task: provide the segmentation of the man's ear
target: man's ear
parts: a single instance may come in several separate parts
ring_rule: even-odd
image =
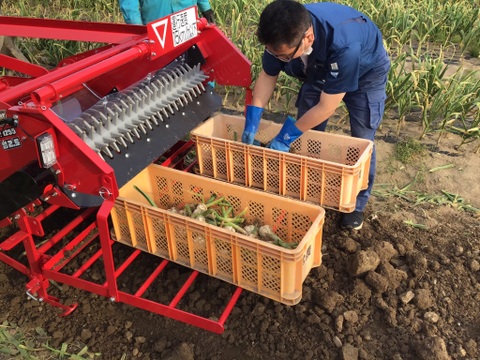
[[[315,38],[313,28],[311,25],[310,27],[307,31],[305,37],[307,41],[307,45],[310,46],[312,45]]]

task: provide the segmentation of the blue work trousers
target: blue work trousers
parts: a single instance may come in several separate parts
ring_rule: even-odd
[[[383,63],[368,72],[359,79],[359,90],[352,92],[348,92],[343,99],[349,113],[351,136],[366,139],[373,141],[377,130],[382,120],[385,108],[386,92],[386,83],[390,66],[390,62],[387,57]],[[297,120],[320,101],[321,88],[305,82],[300,90],[296,105],[298,109]],[[363,212],[369,199],[374,182],[376,170],[376,150],[374,145],[372,154],[369,175],[368,188],[360,192],[357,198],[355,210]],[[314,128],[314,130],[325,131],[328,120]]]

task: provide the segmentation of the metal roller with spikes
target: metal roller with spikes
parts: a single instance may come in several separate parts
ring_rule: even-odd
[[[92,149],[115,170],[118,185],[122,186],[165,151],[181,139],[177,134],[187,134],[200,123],[208,118],[220,107],[221,99],[212,90],[211,86],[203,84],[208,77],[201,70],[199,65],[192,67],[180,61],[176,61],[120,92],[109,94],[68,124],[73,131]]]

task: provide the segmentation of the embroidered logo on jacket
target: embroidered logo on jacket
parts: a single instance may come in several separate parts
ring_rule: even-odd
[[[330,64],[331,69],[330,73],[332,77],[337,78],[339,73],[338,71],[339,69],[338,64],[335,62]]]

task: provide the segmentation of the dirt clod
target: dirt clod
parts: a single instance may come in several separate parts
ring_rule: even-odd
[[[430,290],[426,289],[418,289],[416,292],[416,297],[415,295],[414,301],[416,305],[419,310],[425,310],[433,306],[434,302]]]
[[[353,276],[358,276],[363,274],[369,271],[374,271],[380,263],[380,258],[377,253],[371,250],[361,250],[350,257],[348,268],[348,272]]]
[[[415,344],[415,349],[417,354],[421,360],[450,360],[451,358],[448,353],[445,342],[443,339],[437,336],[432,337],[428,337],[422,341],[417,341]]]

